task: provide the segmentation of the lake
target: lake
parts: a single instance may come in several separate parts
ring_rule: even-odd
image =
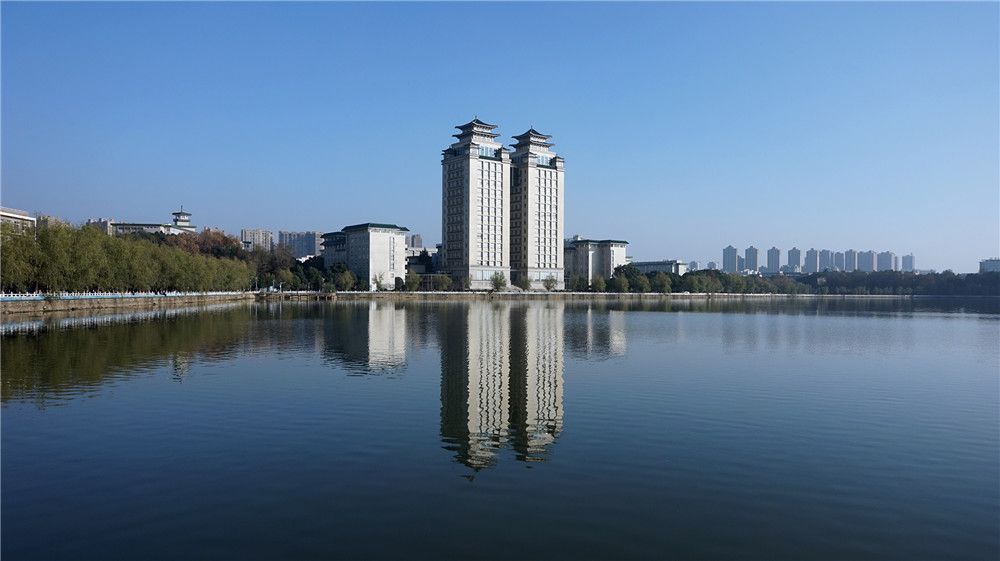
[[[677,299],[649,304],[547,301],[262,303],[31,322],[7,315],[2,347],[2,559],[82,559],[997,559],[1000,555],[1000,310],[998,299],[764,299],[724,302]]]

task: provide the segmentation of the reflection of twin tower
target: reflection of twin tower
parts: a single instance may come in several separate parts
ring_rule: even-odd
[[[548,445],[558,437],[562,429],[563,365],[563,305],[531,306],[497,303],[492,305],[457,308],[440,320],[442,368],[442,435],[461,462],[476,469],[492,466],[499,448],[513,447],[519,459],[526,461],[540,460]]]
[[[540,461],[562,430],[564,348],[588,361],[625,354],[624,312],[572,307],[556,302],[544,305],[504,302],[408,309],[391,302],[352,304],[324,308],[324,331],[325,353],[337,363],[371,374],[392,372],[406,365],[406,340],[437,337],[441,355],[441,434],[447,448],[456,452],[457,460],[477,470],[494,464],[499,449],[512,448],[519,461]]]

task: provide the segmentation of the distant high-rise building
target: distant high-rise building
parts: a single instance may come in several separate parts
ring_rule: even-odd
[[[759,268],[758,263],[759,251],[756,247],[751,245],[751,246],[745,249],[745,270],[753,272],[757,272]]]
[[[698,261],[690,261],[688,265],[688,269],[689,271],[693,271],[700,270],[701,268],[701,263]]]
[[[788,251],[787,263],[789,267],[795,271],[801,271],[801,251],[796,247],[794,247]]]
[[[414,249],[421,249],[425,246],[423,246],[422,234],[415,234],[407,238],[408,243],[408,247]]]
[[[895,270],[895,253],[888,251],[877,254],[877,264],[876,266],[878,271]]]
[[[872,272],[876,271],[876,253],[870,249],[869,251],[859,252],[857,256],[858,266],[858,270],[864,272]]]
[[[852,272],[858,269],[858,252],[852,249],[848,249],[844,254],[844,265],[842,270],[848,272]]]
[[[323,232],[316,231],[296,232],[279,231],[279,245],[283,245],[289,248],[297,259],[300,258],[319,255],[322,253],[322,238]]]
[[[845,266],[845,254],[842,252],[834,252],[834,267],[836,270],[843,271]]]
[[[829,271],[834,269],[833,251],[824,249],[820,251],[819,256],[819,264],[818,262],[819,271]]]
[[[258,248],[267,251],[273,250],[274,245],[274,236],[272,231],[256,229],[251,230],[245,229],[241,229],[241,241],[246,249],[250,250]]]
[[[819,272],[819,251],[814,248],[812,248],[806,252],[805,260],[801,270],[805,273],[814,273]]]
[[[770,273],[778,273],[780,270],[780,260],[781,250],[773,246],[767,253],[767,271]]]
[[[908,272],[915,272],[915,256],[911,253],[902,257],[902,270]]]
[[[712,270],[718,270],[718,266],[717,262],[711,261],[710,260],[707,264],[707,269]]]
[[[738,249],[731,245],[723,249],[723,264],[722,271],[728,273],[735,273],[739,271],[738,254]]]
[[[745,270],[746,267],[745,258],[742,256],[737,255],[737,272],[741,272]]]
[[[510,263],[512,282],[526,276],[534,289],[543,289],[545,279],[554,278],[559,286],[564,285],[564,160],[551,150],[553,144],[547,141],[550,137],[531,128],[524,133],[516,137],[510,157]]]

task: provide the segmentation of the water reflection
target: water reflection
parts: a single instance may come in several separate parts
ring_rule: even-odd
[[[354,374],[384,374],[398,372],[406,364],[407,326],[407,309],[391,301],[373,301],[358,303],[348,303],[325,307],[322,327],[324,355],[332,366],[345,366]]]
[[[443,309],[438,323],[441,348],[441,434],[447,449],[454,451],[458,461],[476,470],[494,465],[501,449],[512,448],[520,461],[542,461],[561,432],[563,419],[563,327],[564,305],[560,303],[538,306],[500,302],[487,305],[474,304],[467,307]]]

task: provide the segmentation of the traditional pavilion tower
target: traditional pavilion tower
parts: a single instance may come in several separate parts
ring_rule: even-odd
[[[467,280],[472,289],[490,289],[493,274],[500,273],[510,282],[510,200],[511,192],[510,169],[510,153],[495,139],[500,135],[492,132],[497,127],[474,118],[471,122],[457,127],[461,133],[453,135],[458,140],[442,152],[442,254],[440,258],[441,268],[461,287]]]
[[[532,128],[523,134],[514,137],[518,142],[513,145],[511,177],[511,267],[515,282],[523,276],[527,276],[533,289],[543,289],[545,278],[553,277],[557,287],[564,288],[564,256],[563,249],[564,227],[564,160],[550,149],[554,144],[547,142],[550,136],[542,134]]]

